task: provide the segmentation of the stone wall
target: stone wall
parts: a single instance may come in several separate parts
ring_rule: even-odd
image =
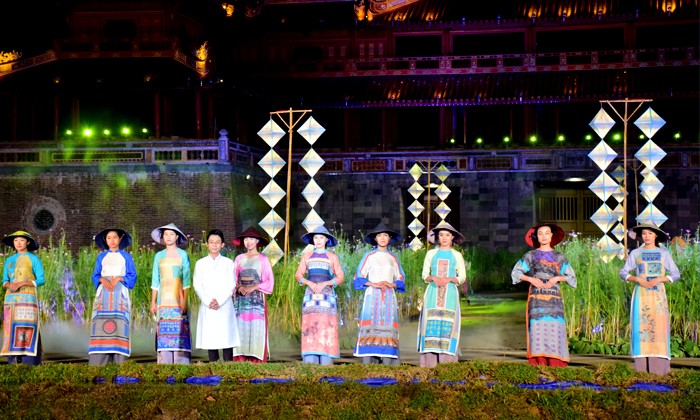
[[[55,238],[65,229],[66,238],[74,247],[89,244],[94,234],[105,227],[121,227],[131,231],[143,242],[150,242],[150,231],[155,227],[172,222],[199,241],[203,232],[213,228],[223,229],[228,241],[248,226],[255,225],[270,209],[257,194],[269,180],[262,170],[225,164],[123,165],[40,167],[0,166],[0,231],[4,234],[21,228],[33,231],[45,245],[52,234]],[[467,243],[492,249],[503,248],[515,250],[523,248],[523,231],[537,221],[534,202],[540,184],[566,185],[560,180],[575,176],[592,180],[598,172],[590,170],[567,171],[549,171],[455,172],[444,182],[452,191],[446,203],[453,209],[447,218],[465,235]],[[406,227],[414,217],[405,210],[414,199],[405,190],[414,182],[407,173],[350,173],[338,174],[320,173],[314,178],[325,192],[315,208],[329,229],[341,230],[350,238],[361,239],[363,234],[381,221],[400,231],[404,238],[409,240],[413,237]],[[698,185],[700,178],[697,168],[660,169],[659,177],[666,186],[653,203],[670,218],[662,227],[675,236],[683,229],[696,229],[700,217]],[[301,245],[299,238],[306,230],[300,225],[310,208],[301,195],[309,176],[296,172],[292,189],[290,242],[293,249]],[[634,199],[630,197],[629,225],[634,225]],[[275,208],[284,217],[284,199]],[[281,232],[276,238],[282,247],[285,237]],[[646,200],[639,198],[640,210],[646,206]],[[578,188],[585,189],[590,182],[579,183]],[[38,230],[36,224],[43,226],[45,231]],[[283,188],[285,182],[277,180]]]

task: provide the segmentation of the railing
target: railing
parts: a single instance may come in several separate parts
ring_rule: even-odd
[[[222,137],[218,140],[198,140],[190,139],[106,142],[91,145],[56,142],[20,142],[9,145],[0,144],[0,166],[51,165],[88,165],[98,163],[127,164],[187,164],[218,163],[242,167],[255,168],[266,150],[239,144]],[[332,174],[355,173],[406,173],[417,162],[443,163],[451,172],[493,172],[516,171],[579,170],[595,169],[595,165],[588,157],[593,145],[589,147],[555,147],[547,148],[489,149],[405,150],[382,152],[371,151],[363,152],[318,151],[325,162],[319,172]],[[657,168],[700,168],[700,152],[696,145],[663,146],[668,155],[658,164]],[[298,164],[305,154],[301,152],[293,154],[293,172],[303,171]],[[618,163],[612,162],[611,167]]]
[[[605,69],[648,67],[695,66],[700,64],[700,47],[694,47],[574,52],[505,54],[463,56],[409,57],[373,57],[344,59],[336,57],[319,61],[277,66],[271,73],[280,72],[296,77],[333,77],[395,75],[505,73],[514,72],[600,70]]]

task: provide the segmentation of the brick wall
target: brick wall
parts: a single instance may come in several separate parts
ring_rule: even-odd
[[[150,241],[150,230],[171,221],[197,240],[201,240],[202,232],[214,228],[223,229],[227,241],[249,226],[254,226],[270,209],[257,193],[270,180],[261,170],[225,165],[117,165],[109,167],[14,168],[0,167],[0,233],[5,234],[20,228],[30,229],[39,209],[49,209],[58,218],[54,235],[61,229],[65,230],[68,242],[76,246],[88,244],[96,232],[108,226],[122,227],[136,234],[141,241]],[[560,181],[570,176],[594,178],[595,171],[543,171],[534,172],[472,172],[452,173],[444,183],[452,190],[448,203],[453,210],[447,219],[461,230],[467,242],[493,249],[504,248],[515,250],[522,248],[524,230],[535,222],[534,201],[538,183]],[[406,227],[414,218],[405,210],[414,200],[405,190],[414,182],[408,174],[347,173],[342,175],[321,173],[314,178],[325,192],[315,207],[329,229],[343,230],[349,237],[359,239],[381,221],[400,231],[404,238],[410,240],[413,234]],[[698,184],[700,175],[695,167],[686,169],[660,169],[659,177],[666,186],[653,203],[670,218],[662,227],[676,236],[682,229],[695,229],[700,219]],[[292,249],[300,246],[300,237],[306,230],[300,225],[310,208],[300,194],[309,178],[300,172],[295,177],[292,187],[290,237]],[[634,225],[634,201],[631,197],[629,224]],[[284,199],[275,208],[284,219]],[[282,247],[284,239],[283,232],[276,237]],[[648,204],[640,197],[640,211]],[[48,235],[40,235],[43,244],[48,242]],[[280,186],[285,187],[284,181],[276,179]]]

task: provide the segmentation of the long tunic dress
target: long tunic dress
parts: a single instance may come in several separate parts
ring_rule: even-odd
[[[543,357],[557,359],[567,362],[570,360],[568,348],[568,340],[565,322],[564,310],[559,283],[548,289],[540,288],[531,285],[529,289],[526,314],[527,324],[527,358]],[[544,281],[556,276],[564,276],[568,285],[575,288],[577,281],[573,270],[563,254],[553,250],[549,251],[531,250],[520,259],[513,269],[511,275],[513,284],[520,283],[523,275],[539,278]]]
[[[4,265],[2,283],[31,281],[34,286],[24,286],[12,293],[7,288],[4,301],[3,338],[1,356],[37,356],[39,339],[39,310],[36,289],[44,284],[44,271],[41,262],[37,256],[30,252],[16,254],[6,259]]]
[[[183,290],[191,287],[191,278],[189,258],[184,250],[177,248],[178,257],[170,257],[166,256],[167,249],[157,253],[154,259],[151,289],[158,290],[157,301],[157,320],[156,351],[186,352],[191,353],[190,327],[188,314],[181,311],[180,304],[184,296]]]
[[[303,299],[302,310],[302,337],[301,348],[302,356],[313,355],[339,358],[337,301],[334,288],[327,286],[319,293],[315,295],[307,285]],[[344,281],[344,275],[337,256],[333,253],[326,250],[314,250],[303,254],[296,274],[296,280],[302,280],[305,276],[310,282],[318,283],[332,280],[336,286]]]
[[[235,289],[234,262],[230,258],[220,255],[215,259],[208,255],[196,262],[194,273],[194,288],[200,300],[197,323],[196,344],[197,348],[214,350],[233,348],[240,344],[235,311],[232,296]],[[219,309],[215,310],[208,307],[213,298],[219,303]]]
[[[258,285],[259,289],[247,295],[236,293],[235,300],[236,316],[241,344],[234,349],[234,356],[241,356],[254,357],[265,362],[269,354],[268,339],[268,326],[266,296],[272,293],[274,285],[274,277],[269,259],[261,253],[249,259],[244,253],[235,258],[235,273],[238,285],[249,286]]]
[[[427,282],[427,287],[423,299],[423,304],[420,316],[417,338],[417,348],[419,353],[430,353],[447,354],[453,356],[459,356],[459,343],[461,318],[459,296],[459,285],[452,283],[439,287],[433,282]],[[441,277],[457,278],[461,286],[466,280],[466,271],[463,257],[460,253],[452,249],[446,250],[435,248],[428,251],[424,260],[422,275],[423,280],[430,276]]]
[[[403,293],[405,289],[405,275],[396,255],[392,252],[375,249],[366,253],[361,260],[356,273],[354,285],[357,290],[365,290],[364,298],[359,321],[359,331],[354,353],[355,357],[365,357],[369,356],[395,358],[399,358],[399,336],[397,291]],[[396,289],[378,289],[364,285],[368,282],[379,283],[384,281],[396,285]]]
[[[115,252],[105,251],[98,255],[92,279],[97,291],[94,299],[88,353],[92,354],[119,354],[129,358],[131,351],[130,335],[131,303],[129,291],[134,287],[137,276],[133,258],[122,249]],[[106,289],[100,282],[100,277],[109,280],[114,277],[121,277],[125,280],[116,284],[112,291]]]
[[[660,283],[655,287],[648,289],[636,283],[632,294],[630,319],[631,331],[631,345],[630,350],[632,358],[647,357],[653,357],[671,359],[670,346],[670,321],[668,304],[664,284]],[[671,281],[679,280],[680,276],[679,270],[666,249],[660,248],[649,250],[642,248],[637,248],[628,255],[625,265],[620,272],[621,279],[627,280],[633,270],[637,276],[645,275],[647,280],[651,280],[657,277],[667,276]]]

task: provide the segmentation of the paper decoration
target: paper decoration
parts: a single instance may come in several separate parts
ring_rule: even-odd
[[[594,118],[589,124],[602,140],[609,131],[615,124],[615,121],[601,108]]]

